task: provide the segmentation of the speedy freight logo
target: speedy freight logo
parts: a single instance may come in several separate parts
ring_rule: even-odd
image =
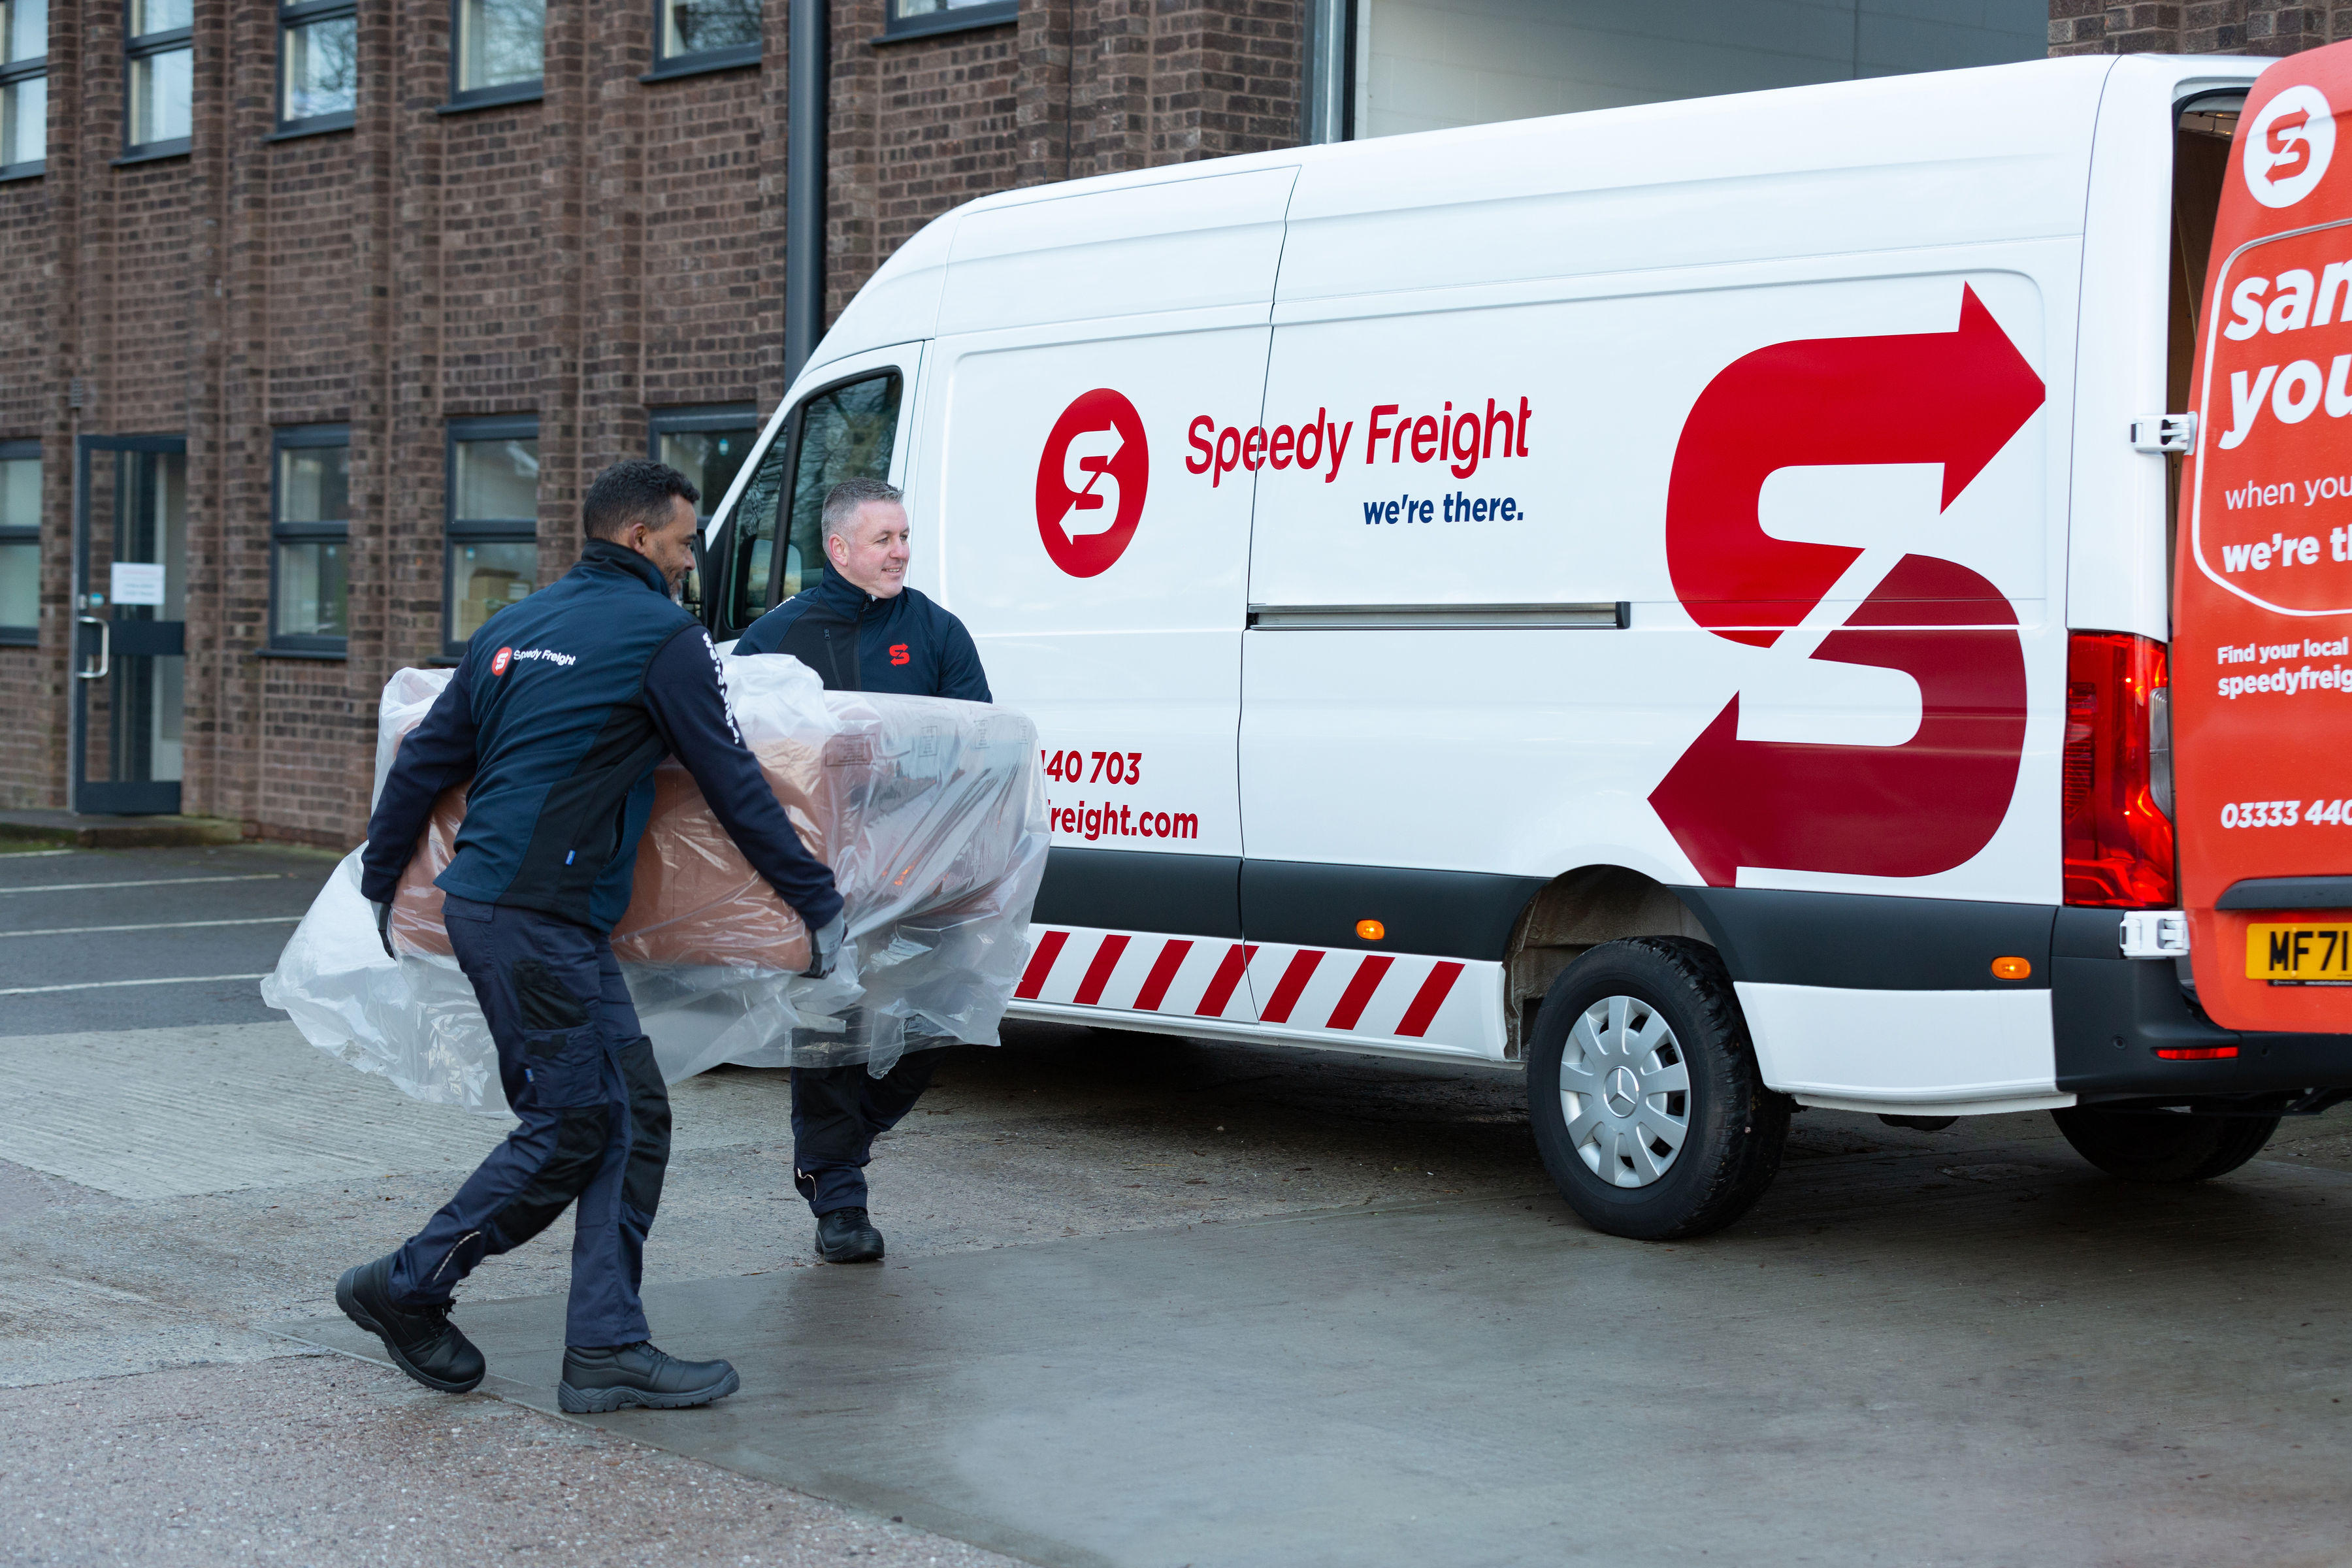
[[[1115,389],[1098,388],[1084,393],[1070,404],[1054,426],[1042,451],[1036,479],[1036,509],[1041,539],[1050,558],[1064,572],[1079,579],[1099,575],[1117,563],[1132,539],[1145,502],[1149,479],[1149,451],[1143,424],[1131,402]]]
[[[1918,683],[1920,728],[1899,746],[1843,745],[1741,740],[1737,692],[1652,792],[1650,802],[1708,885],[1733,886],[1739,866],[1895,877],[1921,877],[1958,867],[1986,847],[2007,814],[2021,756],[2028,692],[2021,642],[2011,604],[1996,585],[1958,562],[1906,552],[1811,658],[1900,670]],[[1677,596],[1699,625],[1726,640],[1768,649],[1826,596],[1862,553],[1858,548],[1777,539],[1761,529],[1758,503],[1766,479],[1785,466],[1940,463],[1947,509],[2044,402],[2044,385],[1971,289],[1963,286],[1955,331],[1788,342],[1756,350],[1712,379],[1685,419],[1670,476],[1665,530],[1669,569]]]
[[[2300,84],[2284,89],[2260,112],[2243,136],[2243,173],[2250,194],[2265,207],[2282,208],[2294,205],[2311,193],[2326,172],[2335,143],[2335,123],[2326,96],[2313,84]]]

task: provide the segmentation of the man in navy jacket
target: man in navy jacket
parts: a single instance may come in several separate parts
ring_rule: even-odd
[[[734,726],[708,633],[671,595],[692,563],[698,490],[673,468],[638,458],[610,468],[591,485],[583,512],[587,540],[578,564],[555,584],[494,615],[473,637],[449,685],[401,745],[372,816],[362,881],[390,952],[389,907],[436,797],[453,784],[467,785],[467,809],[451,863],[439,876],[447,935],[495,1037],[503,1087],[520,1124],[420,1232],[395,1252],[342,1275],[337,1300],[417,1381],[442,1391],[467,1392],[485,1375],[483,1356],[448,1320],[454,1288],[483,1258],[519,1247],[577,1202],[561,1407],[574,1412],[704,1405],[740,1386],[727,1362],[681,1363],[653,1347],[638,1292],[644,1241],[656,1211],[669,1149],[670,1116],[666,1087],[607,939],[628,903],[637,844],[651,810],[656,764],[675,753],[749,861],[816,933],[811,973],[824,973],[840,946],[842,901],[829,869],[807,852]]]
[[[959,618],[904,583],[909,556],[908,521],[898,489],[877,479],[851,479],[830,490],[822,508],[826,563],[820,583],[780,605],[749,627],[734,646],[736,654],[786,653],[812,668],[830,689],[860,689],[989,702],[991,694],[973,640]],[[905,1117],[930,1079],[941,1052],[929,1049],[904,1056],[887,1075],[876,1079],[862,1066],[793,1069],[794,1180],[817,1218],[816,1251],[830,1262],[879,1261],[885,1242],[869,1219],[866,1173],[874,1139]]]

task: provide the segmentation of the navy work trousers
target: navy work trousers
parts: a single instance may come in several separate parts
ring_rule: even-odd
[[[865,1173],[875,1138],[901,1121],[928,1085],[943,1053],[935,1048],[903,1056],[886,1076],[874,1078],[863,1063],[827,1068],[794,1068],[792,1076],[794,1184],[817,1216],[844,1208],[867,1206],[868,1190]]]
[[[451,897],[446,899],[446,926],[458,962],[473,985],[497,1046],[502,1083],[519,1124],[419,1234],[396,1253],[389,1287],[395,1300],[410,1304],[442,1302],[481,1258],[520,1247],[577,1201],[566,1342],[581,1348],[622,1346],[650,1338],[639,1295],[644,1242],[657,1208],[668,1155],[671,1119],[666,1087],[606,937],[544,913]]]

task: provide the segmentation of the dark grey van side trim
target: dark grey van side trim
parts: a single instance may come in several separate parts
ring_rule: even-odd
[[[2250,879],[2232,883],[2215,902],[2217,910],[2324,910],[2352,909],[2352,877],[2325,876]]]
[[[1518,915],[1549,879],[1483,873],[1246,859],[1241,866],[1242,925],[1250,942],[1432,955],[1491,962],[1504,960]],[[1358,936],[1357,923],[1367,919],[1379,921],[1386,930],[1378,942]]]
[[[1052,847],[1033,915],[1034,922],[1235,939],[1242,936],[1238,887],[1241,864],[1239,858],[1063,847]]]
[[[2041,905],[1750,889],[1678,887],[1674,889],[1692,908],[1713,938],[1732,977],[1737,981],[1877,990],[2029,990],[2048,988],[2054,907]],[[1994,958],[2024,957],[2032,966],[2028,979],[2003,982],[1990,973]]]

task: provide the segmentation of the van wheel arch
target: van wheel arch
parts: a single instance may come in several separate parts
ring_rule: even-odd
[[[1536,1015],[1557,976],[1587,951],[1604,942],[1642,936],[1685,937],[1711,947],[1717,944],[1696,910],[1673,887],[1639,871],[1612,864],[1593,864],[1560,873],[1532,897],[1517,916],[1506,956],[1506,1060],[1524,1061]]]

